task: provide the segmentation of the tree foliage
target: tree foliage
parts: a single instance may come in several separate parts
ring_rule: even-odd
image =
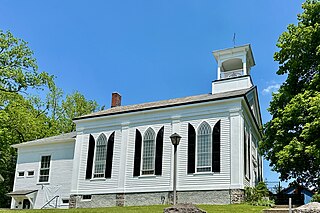
[[[288,180],[294,178],[301,184],[319,189],[320,185],[320,89],[320,77],[319,73],[320,67],[320,1],[306,1],[302,6],[303,10],[302,14],[298,15],[298,25],[290,24],[285,32],[280,36],[277,44],[279,51],[275,53],[274,58],[280,65],[277,74],[282,75],[287,73],[287,79],[281,86],[278,92],[274,94],[270,105],[269,110],[273,119],[265,124],[264,135],[263,141],[260,144],[260,148],[272,167],[274,171],[279,172],[281,180]]]
[[[62,127],[68,131],[74,131],[75,129],[75,125],[72,121],[74,118],[97,110],[98,108],[98,104],[94,101],[89,101],[85,99],[84,95],[83,95],[77,91],[70,95],[67,95],[65,100],[62,101],[62,112],[64,116],[62,118],[60,124],[61,122]]]
[[[51,76],[45,72],[37,72],[38,68],[36,61],[37,60],[33,57],[33,53],[27,45],[27,42],[20,39],[14,37],[11,32],[6,32],[0,31],[0,91],[9,92],[20,92],[30,87],[33,88],[37,88],[40,86],[49,85],[53,83],[53,76]]]
[[[319,202],[320,204],[320,194],[319,193],[315,193],[312,197],[311,202]]]
[[[16,151],[11,145],[41,138],[74,131],[75,127],[72,121],[75,117],[90,113],[98,109],[97,103],[86,99],[79,91],[65,97],[62,90],[55,85],[54,81],[54,77],[45,72],[38,72],[37,64],[32,52],[25,41],[14,37],[9,31],[5,33],[0,30],[0,173],[4,178],[4,182],[0,182],[0,207],[9,207],[10,203],[10,197],[4,195],[12,190],[15,172],[16,156]],[[33,94],[29,88],[36,89],[41,89],[46,93],[46,98],[43,99]]]

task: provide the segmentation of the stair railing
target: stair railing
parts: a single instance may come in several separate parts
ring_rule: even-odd
[[[57,204],[59,196],[57,195],[55,196],[43,205],[41,208],[42,210],[44,208],[55,199],[56,199],[55,206],[55,208],[57,208]]]

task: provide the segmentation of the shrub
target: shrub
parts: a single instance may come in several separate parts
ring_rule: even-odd
[[[245,190],[245,202],[246,202],[252,205],[261,206],[270,206],[274,205],[274,201],[269,199],[268,194],[269,196],[269,192],[265,183],[260,181],[256,187],[246,187]]]
[[[315,193],[312,197],[311,203],[312,202],[320,202],[320,194],[319,193]]]

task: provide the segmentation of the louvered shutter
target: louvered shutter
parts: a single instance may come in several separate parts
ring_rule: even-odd
[[[189,122],[188,127],[188,164],[187,173],[195,173],[195,161],[196,141],[196,133],[194,128]]]
[[[90,134],[89,138],[88,151],[87,162],[86,175],[86,179],[91,179],[92,177],[93,158],[94,158],[95,141],[92,135]]]
[[[212,136],[212,172],[220,172],[220,164],[221,150],[220,146],[221,142],[221,125],[219,120],[215,125],[213,129]]]
[[[155,165],[155,175],[162,175],[162,163],[163,147],[163,143],[164,127],[162,127],[159,131],[156,138],[156,148]]]
[[[142,140],[142,136],[139,130],[136,130],[135,141],[135,148],[134,161],[134,165],[133,176],[140,176],[140,172],[141,156],[141,148]]]
[[[110,136],[107,144],[106,159],[106,165],[105,174],[105,178],[111,178],[112,168],[113,155],[114,143],[115,132],[113,132]]]
[[[245,127],[244,130],[244,174],[247,175],[247,133]]]
[[[249,133],[247,137],[248,144],[247,142],[248,154],[248,174],[250,180],[251,178],[251,136]]]

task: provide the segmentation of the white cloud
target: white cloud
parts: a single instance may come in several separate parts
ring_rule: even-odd
[[[278,92],[276,91],[280,88],[280,84],[274,84],[267,87],[268,88],[263,89],[262,94],[264,95],[274,92]]]

